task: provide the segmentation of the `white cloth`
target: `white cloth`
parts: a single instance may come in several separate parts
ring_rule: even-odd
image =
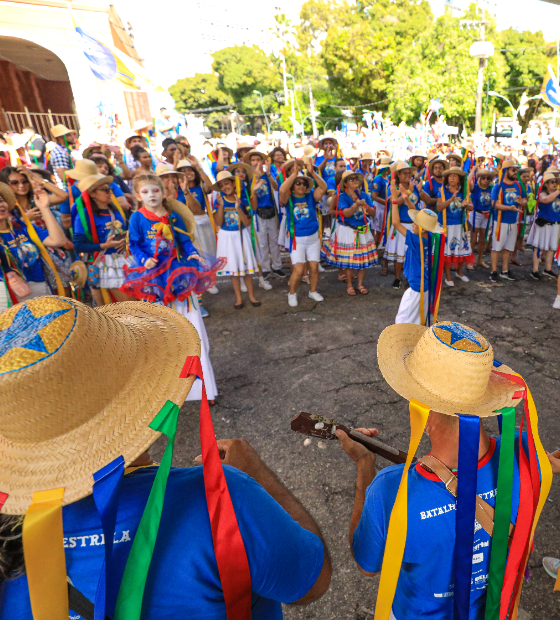
[[[511,252],[514,251],[518,232],[518,223],[504,224],[502,221],[500,235],[500,240],[498,241],[496,237],[497,235],[498,227],[495,223],[492,238],[492,251],[499,252],[504,249]]]
[[[296,247],[290,254],[292,264],[311,262],[320,262],[321,244],[318,231],[312,235],[306,236],[296,236]]]
[[[252,246],[250,233],[248,229],[244,228],[241,233],[237,230],[231,231],[220,229],[218,233],[217,254],[218,257],[226,258],[227,262],[223,270],[217,275],[242,276],[251,274],[258,271],[258,266]]]
[[[373,228],[375,231],[382,232],[383,228],[384,215],[385,209],[385,205],[382,204],[374,200],[375,211],[375,215],[373,218]]]
[[[196,248],[203,251],[203,252],[212,256],[216,256],[216,252],[217,248],[216,239],[208,214],[204,213],[203,215],[195,215],[195,244]]]
[[[100,288],[111,289],[117,289],[124,284],[125,276],[123,269],[123,266],[127,265],[127,261],[125,257],[119,254],[116,253],[108,255],[104,255],[98,260],[100,279],[99,278]]]
[[[466,258],[472,256],[472,250],[469,239],[470,235],[464,230],[463,224],[455,224],[447,226],[445,242],[445,262],[455,264],[466,262]]]
[[[282,212],[283,216],[281,220],[278,235],[278,245],[285,250],[289,251],[290,245],[290,240],[289,235],[286,229],[287,218],[285,208],[282,208]]]
[[[4,281],[0,281],[0,314],[4,312],[8,309],[8,293],[6,285]]]
[[[476,229],[486,229],[488,221],[488,217],[487,217],[482,213],[477,211],[476,214],[474,210],[469,213],[469,222],[472,226]],[[473,225],[473,216],[477,215],[474,226]],[[488,216],[489,211],[486,215]]]
[[[18,298],[18,302],[23,302],[28,301],[35,298],[47,295],[51,295],[51,292],[48,286],[46,281],[38,282],[28,281],[27,283],[31,291],[29,295],[22,297]]]
[[[536,222],[533,222],[527,241],[528,244],[543,251],[553,250],[554,252],[558,248],[560,229],[560,223],[555,223],[551,225],[537,226]]]
[[[403,323],[415,324],[420,325],[420,293],[415,291],[410,287],[403,293],[395,321],[396,324]],[[424,312],[427,317],[428,306],[429,304],[427,295],[425,295],[424,302]]]
[[[393,226],[390,227],[384,258],[392,262],[404,263],[404,260],[406,248],[405,237],[395,230]],[[403,226],[408,230],[412,230],[412,223],[403,223]],[[391,239],[394,230],[394,237]]]
[[[201,346],[201,354],[200,356],[204,379],[207,397],[209,401],[215,400],[218,394],[218,391],[212,365],[210,359],[209,352],[210,348],[207,334],[196,296],[191,293],[190,300],[192,309],[189,312],[189,305],[187,301],[179,302],[173,302],[168,306],[187,318],[196,329],[200,338]],[[197,377],[186,399],[188,401],[202,400],[202,383]]]
[[[261,267],[263,272],[271,272],[271,267],[275,270],[281,269],[282,263],[280,253],[280,249],[278,245],[278,225],[277,218],[264,219],[257,215],[258,226],[257,231],[257,239],[262,254]]]

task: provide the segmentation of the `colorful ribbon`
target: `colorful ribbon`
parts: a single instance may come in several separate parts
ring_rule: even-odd
[[[31,504],[27,510],[24,521],[22,534],[26,571],[32,612],[34,620],[68,620],[69,605],[65,555],[63,541],[62,501],[64,494],[64,488],[34,492]]]
[[[389,620],[401,568],[407,536],[408,500],[408,475],[411,464],[423,434],[430,410],[428,406],[422,404],[415,400],[409,402],[411,430],[411,434],[407,458],[403,471],[398,491],[390,518],[386,542],[375,612],[374,620]]]

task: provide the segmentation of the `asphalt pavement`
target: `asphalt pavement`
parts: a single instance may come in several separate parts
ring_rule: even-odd
[[[348,530],[354,495],[355,468],[335,440],[322,449],[315,440],[305,447],[304,437],[290,431],[290,419],[300,411],[323,414],[353,426],[377,427],[382,441],[406,451],[410,434],[407,403],[383,381],[376,360],[376,342],[383,328],[393,323],[405,285],[394,291],[392,273],[382,278],[379,266],[367,271],[365,282],[370,294],[349,297],[332,269],[320,275],[319,289],[326,301],[317,304],[307,297],[309,286],[301,284],[298,308],[290,308],[287,302],[288,280],[272,279],[273,291],[255,290],[263,306],[233,310],[234,295],[229,279],[219,281],[219,295],[204,294],[204,304],[211,314],[205,322],[211,346],[211,357],[220,394],[212,412],[217,438],[246,438],[319,523],[332,555],[333,572],[331,588],[321,600],[307,607],[285,606],[285,620],[373,620],[379,577],[367,578],[358,572],[349,549]],[[442,291],[439,319],[460,322],[481,332],[493,345],[495,357],[524,376],[532,392],[539,414],[539,432],[547,451],[560,449],[560,425],[557,418],[560,381],[560,311],[551,308],[556,295],[556,280],[535,281],[530,278],[531,253],[519,254],[523,266],[510,269],[519,281],[493,284],[488,281],[489,270],[469,271],[470,283],[455,280],[455,286]],[[552,620],[560,618],[560,593],[553,593],[553,580],[546,575],[541,563],[543,556],[560,554],[560,487],[555,480],[537,530],[534,551],[530,560],[530,576],[522,591],[520,620]],[[180,416],[174,465],[188,467],[199,453],[198,403],[186,403]],[[419,448],[419,455],[429,452],[429,441],[424,437]],[[497,433],[497,425],[493,419],[484,422],[490,432]],[[153,453],[160,456],[162,444],[158,442]],[[378,469],[391,464],[378,458]]]

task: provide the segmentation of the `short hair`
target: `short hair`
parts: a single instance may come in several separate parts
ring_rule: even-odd
[[[100,153],[91,153],[89,159],[95,163],[102,162],[108,164],[108,174],[112,176],[118,176],[116,173],[114,168],[106,156]]]
[[[131,153],[135,161],[138,161],[142,153],[148,153],[148,151],[140,145],[136,145],[131,149]]]
[[[335,165],[339,162],[341,161],[345,163],[346,163],[345,159],[343,158],[338,158],[336,159],[335,160]]]
[[[169,145],[173,144],[177,145],[177,142],[172,138],[165,138],[162,142],[162,146],[163,150],[166,150]]]
[[[283,154],[286,159],[287,159],[288,156],[287,153],[282,147],[278,146],[277,146],[270,151],[268,155],[269,155],[270,159],[272,160],[275,154],[275,153],[280,152]]]

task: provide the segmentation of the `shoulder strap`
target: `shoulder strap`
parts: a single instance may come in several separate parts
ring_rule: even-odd
[[[94,604],[84,595],[80,591],[74,587],[69,578],[67,578],[68,582],[68,595],[69,609],[71,610],[83,618],[83,620],[94,620]],[[107,614],[104,620],[112,620]]]

